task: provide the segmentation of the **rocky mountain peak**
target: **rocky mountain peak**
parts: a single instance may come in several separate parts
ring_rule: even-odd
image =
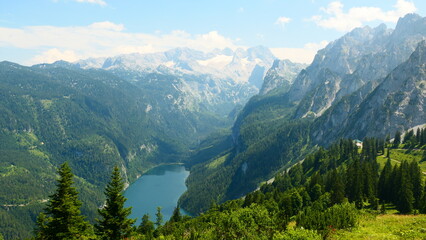
[[[403,29],[406,28],[410,28],[413,24],[422,19],[423,18],[419,15],[415,13],[411,13],[407,14],[403,17],[400,18],[397,23],[395,30]]]
[[[299,72],[307,66],[306,64],[294,63],[289,60],[282,60],[276,59],[273,63],[271,68],[267,72],[264,79],[262,87],[259,94],[263,95],[268,93],[275,89],[284,92],[288,90]]]
[[[424,40],[418,44],[418,45],[416,49],[413,53],[409,59],[409,62],[411,62],[414,64],[422,64],[422,65],[426,63],[426,41]]]

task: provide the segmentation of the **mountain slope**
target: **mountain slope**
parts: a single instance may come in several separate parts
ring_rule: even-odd
[[[261,89],[259,93],[261,95],[267,94],[273,90],[278,91],[284,91],[282,92],[288,91],[294,80],[301,70],[308,66],[305,64],[293,63],[288,60],[275,60],[271,68],[267,72],[264,78],[263,84]]]

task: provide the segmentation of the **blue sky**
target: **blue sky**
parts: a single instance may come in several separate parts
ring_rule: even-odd
[[[285,58],[299,62],[310,62],[317,50],[356,27],[367,25],[374,27],[383,22],[393,28],[399,17],[411,12],[416,12],[422,16],[426,15],[426,0],[359,0],[355,1],[303,0],[219,0],[212,1],[200,0],[45,0],[0,0],[0,61],[6,60],[28,65],[44,62],[51,62],[61,59],[69,61],[92,57],[103,57],[136,52],[147,53],[167,50],[176,47],[188,47],[204,51],[209,51],[215,48],[233,48],[263,45],[269,47],[278,58]]]

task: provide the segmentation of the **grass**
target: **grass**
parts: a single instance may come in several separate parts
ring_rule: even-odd
[[[53,102],[52,100],[44,99],[39,101],[41,102],[43,107],[46,109],[50,109],[53,103]]]
[[[207,163],[207,168],[210,169],[214,169],[223,164],[229,155],[229,154],[230,153],[226,154],[218,158],[217,158],[208,164]]]
[[[9,165],[11,166],[4,167],[0,167],[0,177],[5,177],[14,175],[25,174],[29,172],[27,169],[20,167],[18,167],[14,165]]]
[[[390,156],[392,165],[398,164],[404,160],[409,161],[407,162],[415,161],[419,162],[419,166],[420,166],[422,172],[426,173],[426,161],[422,162],[420,162],[422,157],[423,151],[425,151],[426,150],[395,149],[391,149]],[[386,155],[381,155],[377,157],[377,161],[380,165],[381,168],[383,168],[387,160]]]
[[[374,216],[375,215],[367,214],[361,217],[359,226],[351,230],[338,230],[331,236],[327,239],[339,240],[354,239],[369,239],[373,240],[386,239],[426,239],[426,215],[404,215],[390,214]]]

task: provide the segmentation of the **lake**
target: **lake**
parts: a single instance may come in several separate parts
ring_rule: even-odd
[[[183,165],[163,165],[152,169],[143,175],[135,182],[128,187],[123,195],[127,198],[125,205],[127,207],[132,207],[132,213],[129,218],[137,218],[136,226],[139,225],[144,214],[149,214],[151,221],[155,222],[156,218],[155,213],[158,206],[162,206],[162,211],[164,222],[166,222],[171,216],[180,196],[186,191],[185,181],[189,174]],[[182,214],[186,214],[182,209]]]

